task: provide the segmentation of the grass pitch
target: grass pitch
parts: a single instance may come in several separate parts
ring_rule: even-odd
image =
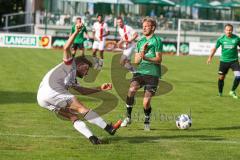
[[[0,48],[0,125],[0,159],[9,160],[27,160],[31,159],[46,160],[50,160],[55,159],[60,160],[95,159],[102,160],[111,159],[128,160],[177,159],[217,159],[221,160],[230,159],[239,159],[240,155],[239,149],[240,147],[240,126],[239,122],[240,104],[240,100],[235,100],[227,95],[231,87],[234,74],[230,71],[225,82],[224,94],[221,98],[217,96],[217,80],[218,58],[215,58],[212,65],[206,65],[206,57],[178,56],[163,56],[163,63],[166,67],[167,71],[162,78],[162,83],[166,83],[173,88],[166,93],[158,95],[152,99],[152,106],[153,110],[152,115],[151,131],[147,132],[143,130],[143,119],[142,98],[138,96],[133,111],[133,122],[130,127],[120,129],[115,136],[110,136],[105,132],[97,127],[88,123],[88,125],[96,135],[109,143],[104,145],[94,146],[73,128],[70,122],[59,119],[52,113],[39,107],[36,101],[36,94],[40,81],[47,71],[62,61],[62,51],[58,50],[29,49],[9,48]],[[79,96],[79,99],[88,106],[92,108],[102,106],[106,111],[99,110],[106,121],[111,122],[123,117],[125,112],[123,97],[125,97],[124,92],[119,92],[119,86],[124,88],[128,84],[130,75],[128,73],[125,78],[120,74],[113,73],[123,73],[118,70],[117,63],[112,61],[118,55],[115,53],[105,53],[105,65],[103,71],[99,72],[97,76],[94,80],[80,80],[80,84],[88,86],[97,86],[105,82],[112,82],[114,78],[114,87],[112,91],[105,93],[100,93],[96,96]],[[189,113],[191,109],[193,125],[189,130],[180,130],[175,127],[175,117],[183,113]],[[116,76],[122,77],[116,82]],[[109,109],[106,105],[112,106]],[[161,87],[158,92],[162,92]]]

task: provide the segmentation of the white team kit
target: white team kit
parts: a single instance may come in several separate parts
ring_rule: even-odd
[[[128,41],[126,40],[132,39],[133,35],[137,32],[134,30],[133,29],[133,28],[127,25],[123,25],[125,26],[122,28],[119,27],[118,30],[119,34],[121,38],[122,39]],[[123,52],[124,55],[127,56],[128,59],[130,59],[132,54],[134,53],[135,45],[135,44],[136,43],[132,42],[130,43],[129,43],[124,47]]]
[[[57,111],[61,108],[66,107],[69,102],[71,102],[71,101],[74,96],[70,93],[69,94],[68,88],[75,85],[79,85],[77,81],[76,80],[76,65],[75,61],[72,58],[67,61],[65,61],[61,63],[49,71],[44,77],[41,83],[40,84],[39,89],[37,95],[37,100],[40,106],[44,108],[46,108],[52,111]]]
[[[106,34],[109,31],[107,23],[103,22],[102,23],[96,22],[95,22],[93,26],[93,30],[95,33],[95,37],[94,37],[95,39],[93,45],[92,49],[93,47],[93,49],[97,49],[101,51],[104,50],[105,47],[106,37],[102,37],[102,35]]]

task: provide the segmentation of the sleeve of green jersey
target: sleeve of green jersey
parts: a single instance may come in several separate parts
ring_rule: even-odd
[[[219,47],[221,44],[220,38],[219,38],[216,43],[215,46],[216,49],[219,48]]]
[[[75,25],[73,25],[72,28],[71,33],[74,33],[75,31]]]
[[[162,52],[163,46],[163,44],[160,37],[158,37],[157,40],[156,46],[156,50],[154,51],[158,52]]]
[[[83,32],[87,33],[87,30],[85,25],[84,24],[83,31]]]

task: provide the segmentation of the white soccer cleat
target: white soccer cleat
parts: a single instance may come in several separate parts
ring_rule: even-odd
[[[125,118],[121,124],[121,127],[127,127],[127,125],[131,124],[131,120],[128,116],[127,118]]]

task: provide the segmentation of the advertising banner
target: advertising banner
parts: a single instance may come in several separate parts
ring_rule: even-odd
[[[210,55],[211,49],[214,48],[215,44],[216,43],[212,43],[198,42],[190,42],[189,45],[189,54],[192,55],[208,55],[206,56]],[[215,55],[219,56],[221,53],[221,47],[219,47],[216,52]]]
[[[18,34],[0,34],[0,46],[3,47],[12,47],[29,48],[51,48],[51,36],[42,36],[36,35]]]

